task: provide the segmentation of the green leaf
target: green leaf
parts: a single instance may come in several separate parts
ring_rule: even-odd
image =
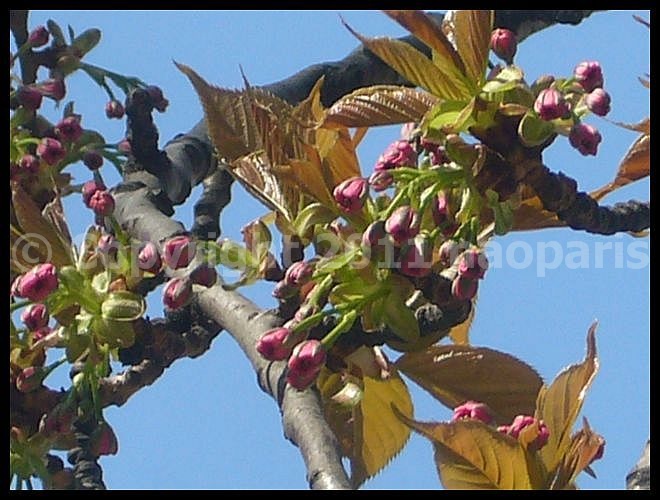
[[[536,398],[542,385],[542,379],[532,367],[512,356],[495,350],[464,345],[435,345],[423,351],[407,353],[400,357],[395,364],[400,371],[410,378],[442,403],[452,409],[469,400],[483,402],[489,406],[498,422],[507,423],[520,414],[532,414],[535,409]]]
[[[523,144],[529,147],[532,147],[540,145],[549,140],[555,132],[554,125],[550,122],[541,119],[528,112],[522,119],[518,128],[518,133]]]
[[[88,348],[90,345],[90,336],[86,335],[78,334],[75,326],[65,328],[65,334],[66,344],[65,351],[67,360],[69,363],[73,363],[77,361]]]
[[[457,100],[469,98],[472,94],[468,80],[455,70],[447,72],[437,66],[423,54],[407,43],[386,37],[368,38],[359,34],[347,25],[346,26],[365,46],[413,84],[420,86],[442,99],[453,99]]]
[[[423,119],[421,126],[422,130],[426,131],[430,129],[433,136],[433,131],[440,131],[444,133],[457,133],[471,125],[466,123],[474,108],[474,100],[468,101],[442,101],[431,109]]]
[[[104,319],[120,322],[132,321],[139,318],[144,314],[146,307],[145,301],[143,297],[130,291],[117,291],[109,294],[103,302],[101,306],[101,314]]]
[[[308,233],[316,224],[325,224],[330,222],[336,218],[336,213],[320,203],[313,203],[308,205],[300,211],[293,222],[293,225],[298,236],[302,237]]]
[[[495,77],[484,84],[482,88],[482,92],[487,93],[502,93],[511,90],[515,88],[524,87],[524,75],[522,70],[516,66],[510,65],[502,69]]]
[[[100,342],[105,343],[111,348],[126,348],[132,346],[135,340],[135,334],[132,323],[124,320],[118,321],[97,317],[93,320],[92,328],[95,336]]]
[[[414,430],[432,441],[435,451],[435,461],[440,479],[445,489],[488,489],[523,490],[534,489],[528,468],[526,453],[518,441],[477,420],[461,420],[449,423],[427,423],[417,422],[399,415],[402,420]]]
[[[419,325],[414,313],[405,303],[407,297],[400,294],[394,289],[387,297],[384,302],[383,320],[396,336],[408,343],[416,342],[420,337]]]
[[[453,19],[455,41],[459,55],[464,64],[466,76],[477,85],[483,80],[488,60],[489,48],[494,14],[492,10],[456,10]]]
[[[599,367],[596,349],[595,334],[598,323],[594,322],[590,327],[587,336],[587,353],[582,363],[569,366],[560,373],[549,387],[544,387],[539,393],[537,403],[536,418],[543,419],[550,431],[550,435],[547,445],[541,449],[539,453],[548,471],[554,471],[568,450],[571,442],[571,431],[582,407],[586,393],[594,379]]]
[[[82,58],[86,54],[92,50],[100,41],[101,37],[101,30],[93,28],[85,31],[74,39],[71,45],[76,51],[78,55]]]
[[[59,25],[53,20],[49,19],[47,22],[47,27],[49,32],[55,41],[55,45],[63,46],[67,45],[66,40],[62,31]]]

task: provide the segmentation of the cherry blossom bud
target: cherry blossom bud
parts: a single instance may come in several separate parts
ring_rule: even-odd
[[[80,119],[75,116],[68,116],[59,122],[55,127],[55,133],[60,140],[66,142],[75,142],[83,135],[83,130],[80,124]]]
[[[314,270],[313,265],[308,262],[302,261],[294,263],[285,271],[284,282],[291,287],[299,287],[309,282],[310,281]]]
[[[604,83],[602,69],[599,63],[595,61],[584,61],[577,65],[574,70],[574,76],[578,83],[583,87],[585,91],[589,93],[598,88],[602,87]]]
[[[35,175],[39,173],[40,163],[38,158],[29,154],[25,154],[21,159],[19,163],[19,168],[20,166],[21,171],[25,172],[31,175]]]
[[[402,250],[400,256],[400,270],[402,274],[412,277],[422,277],[427,275],[431,272],[432,256],[432,245],[430,239],[420,236],[416,236],[413,240],[412,244],[406,245]]]
[[[362,208],[369,193],[369,185],[366,179],[358,177],[345,180],[336,186],[333,192],[333,196],[343,211],[350,214],[359,212]]]
[[[124,116],[125,110],[123,105],[119,101],[115,100],[111,100],[106,104],[105,109],[105,113],[108,119],[120,119]]]
[[[483,279],[485,273],[488,268],[488,261],[486,255],[477,248],[466,250],[460,257],[458,268],[458,273],[461,277],[474,280],[479,279]]]
[[[108,190],[97,190],[91,197],[87,206],[94,211],[96,215],[103,217],[110,216],[114,212],[115,206],[115,202],[113,197]]]
[[[534,109],[539,115],[542,120],[549,121],[566,116],[569,112],[569,105],[565,100],[563,94],[554,88],[548,88],[539,93],[534,104]]]
[[[602,139],[601,135],[595,127],[584,123],[577,123],[572,128],[569,135],[569,143],[575,148],[584,156],[592,155],[596,155],[597,153],[598,146]]]
[[[527,446],[532,450],[538,450],[547,444],[550,434],[548,428],[544,422],[528,415],[517,415],[514,419],[511,425],[506,428],[506,433],[517,439],[523,429],[533,425],[537,425],[538,434],[535,440]]]
[[[107,189],[105,185],[101,182],[94,180],[89,181],[85,182],[82,188],[82,196],[84,204],[89,207],[89,203],[93,195],[98,191],[103,191]]]
[[[34,342],[36,342],[44,338],[53,332],[53,329],[48,326],[44,326],[37,329],[32,332],[32,338]]]
[[[165,306],[169,309],[175,310],[185,306],[189,303],[192,297],[192,281],[187,278],[172,278],[165,287],[163,293],[163,301]]]
[[[282,300],[291,297],[297,293],[298,288],[290,285],[284,280],[280,280],[275,286],[272,292],[273,297]]]
[[[138,253],[137,262],[138,260],[138,267],[142,270],[156,275],[160,272],[162,265],[162,261],[158,249],[154,243],[150,242],[146,242],[141,248]]]
[[[362,236],[362,243],[363,247],[373,250],[387,243],[387,233],[385,229],[385,222],[380,220],[372,223],[367,227]]]
[[[166,242],[163,247],[163,259],[166,265],[172,269],[178,269],[186,267],[191,262],[195,256],[196,250],[196,245],[189,235],[180,235],[172,238]]]
[[[61,161],[66,155],[66,151],[62,145],[58,140],[47,137],[42,139],[37,148],[37,155],[49,165],[54,165]]]
[[[451,266],[461,250],[461,245],[454,240],[450,239],[443,242],[439,250],[439,260],[443,266],[447,267]]]
[[[468,401],[463,404],[455,408],[451,421],[454,422],[463,419],[473,419],[478,420],[486,424],[490,424],[493,421],[493,417],[488,406],[482,403],[474,401]]]
[[[25,393],[30,392],[38,388],[42,383],[45,375],[43,367],[37,367],[31,366],[23,369],[18,375],[16,379],[16,388],[21,392]]]
[[[380,192],[386,189],[391,186],[394,181],[393,175],[384,170],[375,171],[370,177],[368,181],[371,186],[376,192]]]
[[[28,42],[33,48],[37,48],[43,46],[47,44],[49,39],[49,33],[46,28],[42,24],[31,31],[28,37]]]
[[[58,286],[58,279],[55,266],[49,262],[37,265],[25,274],[19,277],[12,287],[13,292],[15,296],[25,298],[34,302],[41,302],[51,294]]]
[[[452,283],[451,290],[452,296],[459,300],[470,300],[476,295],[478,287],[478,280],[466,278],[461,276],[457,276]]]
[[[117,144],[117,149],[122,153],[126,155],[130,155],[132,151],[132,147],[130,141],[126,138],[125,138]]]
[[[498,28],[492,32],[490,42],[490,47],[496,55],[498,57],[509,64],[511,64],[517,50],[517,42],[515,34],[510,30],[502,28]]]
[[[105,455],[115,455],[118,451],[118,440],[113,430],[107,422],[102,422],[93,433],[91,437],[89,450],[94,457]]]
[[[601,88],[597,88],[585,97],[585,102],[589,110],[599,116],[606,116],[610,110],[611,99],[608,93]]]
[[[43,82],[39,83],[36,87],[43,95],[51,98],[57,101],[59,101],[63,99],[66,93],[66,89],[65,85],[64,80],[60,79],[51,79]]]
[[[43,97],[42,93],[35,88],[31,86],[22,86],[17,90],[17,94],[18,102],[25,108],[33,111],[39,109],[42,103]]]
[[[375,166],[374,171],[380,171],[394,169],[403,166],[415,167],[417,162],[417,153],[411,144],[405,140],[398,140],[388,146],[383,154],[379,158]]]
[[[30,306],[23,311],[21,315],[21,319],[26,326],[30,331],[34,331],[47,325],[49,320],[49,316],[46,305],[39,303]]]
[[[288,358],[292,351],[292,347],[285,344],[293,332],[288,328],[280,327],[268,331],[256,342],[256,350],[260,353],[262,357],[270,361],[280,361]]]
[[[407,205],[398,208],[390,215],[385,224],[385,229],[392,237],[396,245],[400,246],[418,234],[419,230],[419,217],[413,208]]]
[[[104,160],[103,156],[96,151],[92,150],[85,152],[82,158],[84,165],[88,167],[92,171],[98,170],[103,164]]]
[[[326,358],[326,351],[322,344],[317,340],[307,340],[298,344],[293,350],[288,362],[287,381],[291,386],[299,390],[303,390],[314,382],[325,362]]]

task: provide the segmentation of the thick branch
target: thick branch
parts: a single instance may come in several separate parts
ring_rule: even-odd
[[[650,439],[646,441],[646,445],[640,458],[636,465],[633,468],[626,478],[626,488],[630,490],[650,490]]]
[[[197,295],[197,304],[203,313],[224,326],[237,342],[250,361],[257,375],[260,387],[277,401],[281,409],[285,436],[300,449],[307,468],[307,479],[312,489],[350,489],[350,484],[343,468],[338,444],[332,431],[327,425],[324,419],[318,394],[315,390],[297,391],[286,384],[284,376],[286,366],[285,362],[268,362],[256,351],[255,343],[265,331],[279,325],[281,321],[274,313],[261,311],[256,305],[238,293],[224,290],[219,285]]]

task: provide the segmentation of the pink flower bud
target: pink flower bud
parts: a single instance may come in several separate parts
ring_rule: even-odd
[[[37,329],[32,332],[32,338],[34,342],[36,342],[44,338],[53,332],[53,329],[48,326],[44,326]]]
[[[194,269],[190,275],[190,277],[193,283],[206,287],[211,287],[216,283],[217,277],[217,272],[215,268],[210,266],[207,264],[202,264]]]
[[[419,230],[419,217],[413,208],[407,205],[398,208],[390,215],[385,224],[385,229],[392,237],[396,245],[400,246],[418,234]]]
[[[172,278],[165,287],[163,293],[163,301],[165,306],[169,309],[175,310],[185,306],[189,303],[192,297],[192,281],[187,278]]]
[[[326,351],[322,344],[317,340],[306,340],[297,345],[293,350],[288,362],[287,383],[298,390],[302,390],[309,386],[317,377],[326,360]]]
[[[402,249],[400,256],[400,272],[406,276],[415,277],[422,277],[427,275],[431,272],[432,256],[432,246],[430,240],[424,237],[416,236],[411,244],[407,245]]]
[[[14,283],[12,287],[15,296],[22,297],[34,302],[41,302],[51,294],[58,286],[58,280],[55,266],[49,262],[37,265],[25,274],[19,277],[19,281]]]
[[[49,33],[46,28],[42,24],[30,32],[28,38],[28,42],[33,48],[37,48],[43,46],[47,44],[49,39]]]
[[[596,155],[597,153],[598,146],[602,139],[601,135],[595,127],[584,123],[576,123],[571,129],[569,136],[569,143],[583,155]]]
[[[478,287],[478,280],[471,279],[460,276],[457,276],[452,283],[451,290],[452,296],[459,300],[470,300],[476,295]]]
[[[151,242],[146,242],[139,251],[137,259],[139,268],[144,271],[149,272],[155,275],[160,272],[162,265],[162,261],[156,245]]]
[[[439,260],[443,266],[447,267],[451,266],[461,250],[461,246],[455,240],[451,240],[444,241],[440,247],[439,252]]]
[[[105,233],[99,237],[99,239],[97,244],[97,248],[101,253],[108,254],[114,250],[116,253],[117,247],[117,241],[111,234]]]
[[[590,111],[599,116],[606,116],[610,110],[611,99],[608,93],[601,88],[597,88],[585,96],[585,102]]]
[[[88,204],[88,207],[93,210],[96,215],[103,217],[110,216],[114,212],[115,204],[113,196],[107,190],[97,190],[91,197]]]
[[[290,337],[292,333],[289,328],[280,327],[268,331],[256,342],[256,350],[260,353],[262,357],[270,361],[280,361],[288,358],[292,351],[292,347],[286,345],[285,343]]]
[[[448,221],[449,209],[448,205],[447,198],[444,193],[438,193],[435,203],[432,206],[432,214],[434,222],[436,226],[440,226]]]
[[[92,171],[98,170],[103,164],[104,160],[103,156],[96,151],[91,150],[85,152],[82,158],[84,165],[88,167]]]
[[[125,110],[123,105],[119,101],[115,100],[111,100],[106,104],[105,109],[105,113],[107,118],[111,119],[115,118],[116,119],[120,119],[124,116]]]
[[[105,422],[101,422],[92,435],[90,442],[90,451],[94,457],[105,455],[115,455],[118,451],[118,440],[112,428]]]
[[[492,32],[490,42],[490,47],[496,55],[498,57],[509,64],[511,64],[517,50],[517,42],[515,34],[510,30],[502,28],[498,28]]]
[[[44,376],[44,372],[43,367],[36,367],[32,366],[23,369],[18,375],[16,379],[16,388],[21,392],[26,393],[34,390],[41,386]]]
[[[421,147],[428,153],[430,161],[432,166],[441,165],[450,161],[446,154],[444,147],[432,141],[427,138],[422,138],[420,142]]]
[[[372,223],[367,227],[362,236],[362,244],[365,248],[374,249],[387,243],[387,233],[385,229],[385,222],[380,220]]]
[[[362,209],[369,192],[369,185],[366,179],[357,177],[346,180],[337,185],[333,192],[334,199],[336,200],[342,210],[347,213],[357,213]]]
[[[166,242],[163,247],[163,258],[166,265],[172,269],[178,269],[186,267],[191,262],[195,256],[196,250],[196,245],[189,235],[180,235],[172,238]]]
[[[43,95],[51,98],[57,101],[59,101],[63,99],[66,93],[66,89],[64,81],[61,79],[51,79],[43,82],[37,85],[36,87]]]
[[[459,261],[458,270],[459,276],[474,280],[483,278],[485,273],[488,268],[488,261],[486,255],[478,249],[469,249],[462,254]]]
[[[374,168],[375,171],[380,171],[394,169],[403,166],[415,167],[417,162],[417,154],[411,144],[405,140],[398,140],[388,146],[383,154],[379,158]]]
[[[285,271],[284,282],[291,287],[299,287],[309,282],[312,276],[314,268],[309,262],[301,261],[294,263]]]
[[[566,116],[570,111],[568,103],[566,102],[562,93],[552,87],[541,91],[537,97],[534,105],[534,109],[539,115],[542,120],[549,121]]]
[[[151,99],[154,107],[160,112],[164,112],[169,104],[169,101],[165,98],[161,89],[157,86],[152,85],[145,88]]]
[[[380,170],[376,171],[370,176],[368,181],[372,188],[377,192],[383,191],[392,185],[394,179],[392,175],[386,171]]]
[[[493,420],[493,417],[488,406],[482,403],[473,401],[468,401],[463,404],[455,408],[451,421],[454,422],[463,419],[473,419],[478,420],[486,424],[490,424]]]
[[[595,61],[584,61],[577,65],[574,70],[574,76],[580,85],[584,88],[585,92],[589,93],[598,88],[602,87],[604,83],[602,69],[599,63]]]
[[[75,142],[83,135],[83,130],[80,124],[80,119],[75,116],[68,116],[59,122],[55,127],[55,133],[59,139],[65,142]]]
[[[101,182],[94,180],[89,181],[85,182],[82,188],[82,196],[84,204],[89,207],[89,203],[93,195],[98,191],[103,191],[107,189],[105,185]]]
[[[43,97],[42,93],[35,88],[31,86],[22,86],[17,90],[17,94],[18,102],[25,108],[33,111],[39,109],[42,103]]]
[[[538,450],[547,444],[550,434],[548,428],[544,422],[528,415],[517,415],[510,426],[504,426],[507,431],[502,431],[517,439],[523,429],[536,424],[538,431],[538,435],[534,441],[528,445],[528,448],[532,450]]]
[[[66,155],[66,151],[60,142],[55,139],[46,137],[42,139],[37,148],[37,155],[49,165],[54,165],[61,161]]]
[[[29,154],[25,154],[21,159],[19,163],[19,168],[20,166],[21,171],[25,172],[31,175],[35,175],[39,173],[40,163],[38,158]]]
[[[48,325],[49,317],[46,306],[40,303],[39,303],[30,306],[23,311],[21,315],[21,319],[26,326],[31,332]]]

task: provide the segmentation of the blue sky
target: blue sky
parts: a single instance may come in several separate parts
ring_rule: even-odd
[[[597,336],[601,367],[582,412],[607,441],[605,457],[593,465],[599,479],[583,478],[578,483],[584,489],[623,488],[625,476],[637,459],[649,434],[650,382],[649,355],[649,238],[591,236],[563,229],[511,234],[494,240],[504,251],[526,247],[535,255],[531,266],[492,266],[481,286],[471,343],[502,350],[529,362],[548,382],[565,366],[584,358],[586,330],[594,319],[601,321]],[[102,459],[106,484],[112,489],[306,488],[305,471],[298,450],[283,438],[277,406],[257,388],[255,374],[229,335],[222,333],[202,358],[177,361],[157,383],[135,395],[122,409],[110,408],[105,414],[119,436],[120,454]],[[87,61],[161,86],[171,103],[166,113],[156,116],[162,143],[197,123],[202,111],[192,87],[171,61],[187,63],[208,81],[224,87],[241,87],[239,63],[254,86],[284,78],[310,64],[343,58],[358,43],[341,24],[338,14],[362,34],[401,36],[405,31],[379,11],[146,11],[36,11],[31,14],[31,27],[53,18],[64,28],[69,23],[77,32],[96,26],[104,32],[102,42],[88,57]],[[542,74],[569,75],[582,60],[599,60],[604,68],[606,88],[613,98],[611,120],[635,123],[649,113],[649,93],[636,78],[650,71],[649,31],[632,19],[633,12],[649,18],[648,11],[615,11],[595,14],[577,27],[556,27],[533,36],[521,45],[516,59],[530,81]],[[582,190],[589,191],[609,181],[635,135],[597,117],[588,119],[604,135],[598,157],[584,158],[559,139],[547,152],[544,163],[577,179]],[[439,488],[430,442],[414,435],[406,448],[388,468],[365,485],[365,489],[414,488]],[[100,130],[110,143],[123,137],[123,122],[104,118],[105,94],[83,75],[74,75],[67,87],[85,126]],[[223,230],[226,237],[239,239],[241,226],[266,211],[236,184],[233,189],[234,203],[223,215]],[[581,241],[589,251],[587,268],[571,269],[562,258],[555,268],[539,272],[539,249],[557,242],[564,258]],[[368,174],[381,151],[398,136],[399,126],[371,130],[359,150],[364,172]],[[451,412],[410,384],[417,420],[446,420]],[[649,179],[609,195],[607,203],[632,199],[649,200]],[[82,235],[91,218],[73,198],[66,205],[73,234]],[[243,292],[265,308],[274,305],[268,286],[254,285]],[[192,219],[191,202],[177,208],[176,217],[189,227]],[[149,299],[149,315],[160,316],[162,308],[159,292]],[[91,175],[81,166],[69,169],[79,183]],[[109,166],[103,174],[113,185],[118,179]],[[522,262],[522,252],[513,259]]]

